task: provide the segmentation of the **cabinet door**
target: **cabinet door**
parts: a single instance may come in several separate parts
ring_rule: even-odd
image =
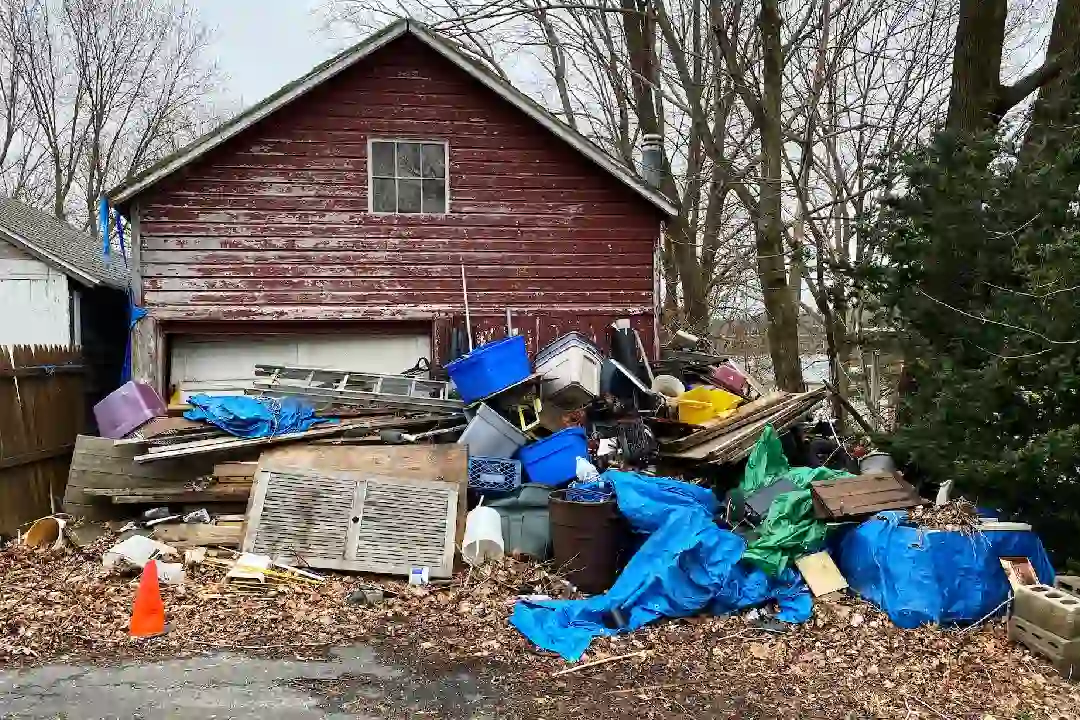
[[[357,511],[363,494],[363,480],[343,474],[280,470],[259,471],[255,485],[244,546],[246,551],[291,561],[302,560],[316,567],[340,567],[346,558],[350,537],[359,523]]]
[[[453,569],[458,493],[445,483],[409,481],[396,481],[392,478],[372,476],[365,479],[362,495],[362,505],[355,543],[350,540],[350,554],[346,555],[355,569],[386,574],[408,574],[411,567],[429,567],[431,577],[451,577]]]

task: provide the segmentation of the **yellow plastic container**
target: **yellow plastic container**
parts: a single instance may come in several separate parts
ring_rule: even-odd
[[[702,424],[712,419],[732,412],[743,399],[722,389],[700,386],[687,391],[678,397],[680,421],[690,424]]]

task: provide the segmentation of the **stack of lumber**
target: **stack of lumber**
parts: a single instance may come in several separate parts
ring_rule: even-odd
[[[711,421],[689,436],[663,444],[661,453],[664,457],[700,463],[722,463],[735,462],[748,456],[766,426],[772,425],[779,434],[798,421],[818,403],[826,397],[827,391],[823,388],[804,393],[775,392],[742,406],[732,415]]]

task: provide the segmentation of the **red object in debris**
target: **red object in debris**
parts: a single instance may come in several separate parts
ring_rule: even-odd
[[[851,449],[850,454],[852,458],[858,459],[862,458],[867,454],[867,450],[864,446],[860,445],[856,445]]]
[[[745,376],[733,368],[727,365],[714,366],[710,375],[710,379],[721,387],[731,392],[745,397],[749,390],[749,383]]]

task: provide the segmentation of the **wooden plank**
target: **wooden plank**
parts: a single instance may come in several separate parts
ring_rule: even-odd
[[[208,453],[230,452],[247,448],[255,448],[285,443],[302,442],[313,439],[374,429],[394,427],[402,421],[396,418],[377,420],[363,420],[317,427],[307,431],[260,438],[227,438],[219,440],[208,440],[189,443],[181,443],[164,448],[156,448],[145,454],[136,456],[134,460],[138,463],[154,462],[163,459],[183,457]]]
[[[738,443],[750,437],[755,437],[767,424],[787,422],[792,416],[800,414],[820,400],[821,396],[817,391],[790,397],[780,404],[761,410],[752,417],[748,417],[736,428],[730,428],[724,433],[704,443],[677,453],[663,453],[670,457],[702,461],[718,457],[725,451],[733,448]]]
[[[763,412],[786,401],[792,395],[782,392],[777,392],[739,407],[735,414],[725,418],[711,421],[705,424],[702,429],[676,441],[663,444],[664,454],[672,454],[695,447],[721,434],[726,433],[753,421]]]
[[[191,547],[215,545],[238,547],[243,539],[243,526],[231,525],[194,524],[163,524],[155,526],[153,534],[155,539],[179,549],[186,549]]]
[[[903,486],[898,478],[890,473],[858,475],[852,478],[841,478],[837,480],[820,481],[813,484],[814,488],[823,499],[842,496],[847,497],[852,497],[864,494],[879,492],[890,487],[902,488]]]
[[[824,551],[804,556],[795,560],[796,567],[810,588],[815,597],[819,597],[848,588],[848,583],[840,572],[835,563],[827,552]]]
[[[914,487],[902,479],[890,474],[883,474],[875,477],[857,476],[830,481],[821,481],[810,484],[816,516],[828,518],[854,517],[871,514],[882,510],[910,508],[925,502],[918,494]],[[850,495],[847,491],[848,485],[854,490]]]
[[[71,454],[74,448],[74,444],[70,444],[54,448],[46,449],[16,456],[4,457],[0,458],[0,470],[16,467]]]
[[[250,487],[236,486],[213,486],[201,491],[193,491],[185,488],[152,489],[146,488],[122,489],[112,488],[85,488],[81,491],[89,496],[109,498],[115,504],[159,503],[186,502],[192,503],[235,502],[245,502],[250,494]]]
[[[212,475],[217,478],[227,478],[236,477],[249,479],[253,478],[258,466],[258,461],[253,461],[249,462],[228,462],[216,464],[213,469]]]
[[[0,368],[0,379],[46,378],[60,374],[76,373],[81,374],[85,372],[86,368],[81,364],[64,364],[60,365],[52,365],[28,367]]]

